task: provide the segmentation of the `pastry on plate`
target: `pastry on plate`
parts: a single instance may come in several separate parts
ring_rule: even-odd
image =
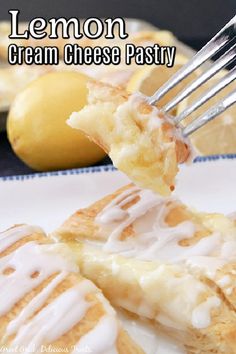
[[[236,277],[236,229],[234,221],[221,215],[198,213],[189,209],[176,199],[161,197],[148,190],[144,190],[132,185],[128,185],[88,207],[73,214],[52,236],[68,244],[75,253],[82,274],[96,283],[113,304],[138,315],[153,320],[166,332],[180,339],[187,348],[188,353],[208,354],[213,353],[232,354],[236,352]]]
[[[178,164],[187,160],[190,154],[190,149],[186,141],[181,135],[180,130],[174,126],[173,122],[169,117],[165,116],[155,107],[148,104],[145,96],[138,94],[128,95],[123,89],[93,81],[89,83],[88,104],[80,112],[72,114],[67,123],[73,128],[79,129],[85,133],[88,137],[102,147],[110,156],[115,166],[126,174],[138,185],[144,188],[148,188],[163,195],[168,195],[174,188],[174,179],[178,170]]]
[[[29,352],[86,353],[90,352],[95,354],[114,353],[143,353],[124,330],[117,318],[116,313],[97,287],[91,281],[84,278],[80,275],[71,252],[67,246],[60,244],[52,244],[42,231],[36,227],[24,225],[18,225],[0,234],[0,345],[10,351],[18,352],[17,348],[21,348],[21,352]]]

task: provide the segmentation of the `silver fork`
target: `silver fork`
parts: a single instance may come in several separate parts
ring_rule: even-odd
[[[189,84],[169,102],[161,109],[164,112],[168,112],[184,99],[188,96],[204,83],[229,64],[233,62],[236,57],[236,43],[233,42],[236,38],[236,15],[198,52],[198,53],[176,73],[160,88],[154,93],[155,94],[147,99],[150,104],[155,104],[168,92],[190,74],[210,59],[218,52],[225,47],[230,45],[230,48],[214,62],[211,62],[210,66],[195,80]],[[235,103],[236,103],[236,90],[234,90],[222,99],[215,105],[194,120],[188,125],[184,127],[182,131],[184,136],[188,136],[189,135],[219,115]],[[236,67],[233,67],[225,76],[218,81],[216,85],[207,90],[177,116],[174,119],[175,123],[180,127],[180,122],[204,104],[204,103],[223,89],[236,79]]]

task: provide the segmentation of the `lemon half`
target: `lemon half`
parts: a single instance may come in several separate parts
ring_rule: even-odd
[[[196,149],[203,155],[224,154],[236,153],[236,107],[235,105],[230,108],[194,133],[190,137],[191,140]],[[182,122],[185,125],[198,117],[205,112],[211,107],[236,88],[235,81],[225,88],[214,97],[212,98],[201,107],[194,112]],[[204,92],[215,85],[221,77],[222,73],[221,74],[212,79],[202,86],[194,93],[182,102],[179,104],[177,114],[181,112],[189,105],[200,96],[205,94]]]
[[[168,80],[186,63],[188,59],[184,56],[180,54],[177,54],[175,60],[175,65],[170,68],[165,66],[157,65],[144,66],[135,71],[128,82],[126,88],[129,93],[137,92],[138,91],[148,96],[152,96],[158,88],[159,88]],[[161,107],[171,100],[186,84],[186,79],[181,83],[164,96],[158,103],[158,106]],[[192,77],[187,80],[189,81]]]

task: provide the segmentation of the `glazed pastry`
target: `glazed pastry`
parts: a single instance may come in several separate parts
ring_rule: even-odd
[[[236,229],[233,221],[219,214],[200,214],[190,210],[177,200],[170,198],[163,198],[147,190],[142,190],[130,184],[85,209],[80,210],[70,218],[55,232],[54,237],[68,243],[75,252],[82,274],[95,282],[114,305],[121,307],[140,316],[152,319],[166,332],[182,340],[189,353],[208,354],[213,353],[232,354],[236,352],[236,323],[235,308],[236,284],[235,280],[236,268]]]
[[[136,94],[128,95],[124,90],[97,82],[89,83],[88,105],[83,108],[80,112],[72,114],[68,122],[71,127],[82,130],[88,137],[102,147],[110,156],[115,166],[130,177],[136,184],[144,188],[148,188],[163,195],[168,195],[174,188],[174,179],[178,170],[178,163],[186,161],[190,153],[190,149],[186,142],[181,135],[179,130],[175,127],[171,119],[162,115],[157,108],[150,105],[146,102],[146,97],[140,94]]]
[[[37,353],[48,350],[60,353],[67,351],[69,353],[86,353],[90,352],[98,354],[111,353],[144,353],[141,349],[135,344],[124,330],[117,319],[115,312],[97,287],[90,281],[81,276],[75,263],[70,250],[63,244],[51,244],[40,228],[22,225],[10,229],[0,234],[0,345],[11,350],[15,348],[23,348],[24,352],[33,352]]]

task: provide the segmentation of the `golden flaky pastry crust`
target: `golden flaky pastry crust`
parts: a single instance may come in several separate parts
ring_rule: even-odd
[[[67,243],[75,252],[82,274],[92,280],[101,288],[112,303],[138,315],[151,319],[159,325],[161,329],[181,340],[186,347],[188,353],[208,354],[213,353],[232,354],[236,352],[236,319],[235,312],[236,284],[235,280],[236,268],[235,263],[236,227],[233,221],[219,214],[200,214],[190,210],[177,200],[160,198],[148,191],[143,191],[129,185],[100,200],[89,207],[78,211],[73,215],[54,233],[54,237]]]
[[[72,114],[68,122],[71,127],[82,130],[88,137],[99,145],[108,153],[116,167],[126,174],[138,185],[144,188],[148,188],[167,196],[174,188],[174,179],[178,170],[178,163],[185,161],[189,157],[190,151],[188,145],[170,119],[166,117],[155,107],[148,104],[145,97],[140,94],[129,95],[122,89],[93,81],[89,83],[88,105],[83,108],[80,112]]]
[[[19,225],[0,234],[0,260],[1,274],[0,279],[1,283],[0,328],[0,345],[9,348],[15,348],[20,345],[26,349],[28,345],[35,351],[47,348],[59,353],[65,352],[62,348],[66,348],[68,352],[73,352],[74,346],[78,346],[79,350],[89,351],[89,346],[93,347],[93,338],[95,347],[101,333],[97,328],[103,319],[109,322],[114,328],[107,335],[108,347],[116,348],[117,352],[125,354],[144,353],[141,349],[134,343],[118,322],[115,312],[99,290],[89,281],[82,277],[73,265],[74,260],[66,246],[49,244],[49,240],[39,228],[23,225]],[[5,294],[1,284],[5,280],[5,290],[10,288],[9,281],[15,286],[10,293]],[[55,310],[46,310],[55,303]],[[36,252],[33,260],[31,256],[32,251]],[[92,336],[85,342],[86,335]],[[23,247],[27,248],[24,256],[23,252]],[[24,276],[31,278],[30,283]],[[81,340],[84,347],[79,347]],[[32,267],[38,262],[37,268]],[[61,296],[62,301],[57,303]],[[60,312],[62,307],[66,308]],[[58,316],[64,312],[62,317]],[[20,289],[16,286],[20,284]],[[51,291],[47,290],[51,286]],[[44,259],[47,263],[43,264]]]

